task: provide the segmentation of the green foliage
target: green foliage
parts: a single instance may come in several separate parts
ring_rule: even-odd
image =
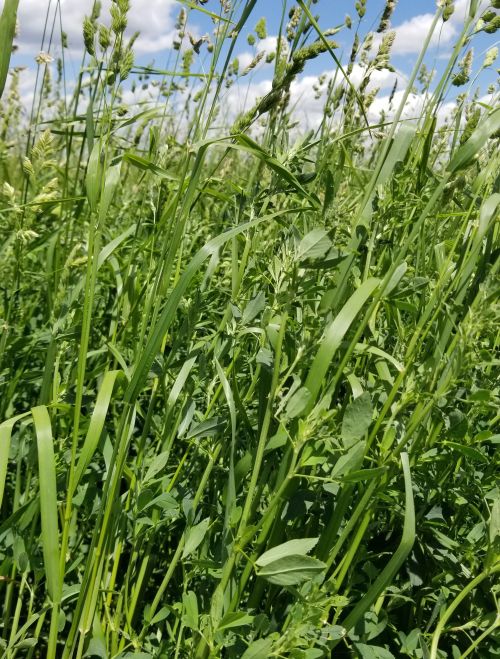
[[[3,94],[8,73],[12,47],[15,32],[17,11],[19,0],[5,0],[0,18],[0,42],[1,46],[0,51],[0,99]]]
[[[100,2],[90,7],[83,28],[86,56],[72,99],[67,99],[61,83],[42,76],[30,126],[23,121],[15,70],[0,118],[0,321],[0,598],[0,654],[5,657],[204,658],[437,657],[498,656],[500,544],[499,423],[499,109],[472,92],[459,97],[450,117],[443,120],[443,104],[451,87],[472,81],[474,32],[494,32],[496,14],[480,22],[473,2],[441,78],[433,82],[421,62],[434,32],[452,15],[453,2],[442,2],[397,108],[368,122],[370,74],[390,65],[392,1],[381,10],[379,28],[385,35],[375,55],[361,41],[367,2],[356,1],[355,42],[345,68],[325,27],[308,2],[288,3],[275,53],[272,90],[238,119],[228,114],[224,91],[242,74],[233,48],[254,23],[254,1],[221,4],[221,16],[197,2],[182,0],[172,71],[135,65],[127,28],[128,0],[118,0],[102,20]],[[325,92],[323,117],[310,132],[301,133],[289,104],[292,85],[311,59],[320,55],[331,58],[338,72],[334,80],[319,79],[316,90]],[[189,38],[189,13],[200,11],[217,23],[214,40]],[[403,109],[418,79],[426,90],[421,116],[403,122]],[[0,30],[5,36],[0,81],[10,59],[13,3],[6,2]],[[125,92],[138,86],[155,101],[127,108]],[[356,87],[350,74],[355,63],[364,66],[366,77]],[[267,36],[265,18],[254,29],[260,40]]]

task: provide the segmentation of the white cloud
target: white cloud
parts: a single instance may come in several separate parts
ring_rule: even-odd
[[[158,52],[171,45],[174,34],[174,21],[173,11],[176,7],[175,0],[132,0],[131,7],[128,17],[128,25],[126,34],[130,35],[137,31],[141,33],[133,49],[138,53],[149,53]],[[32,54],[40,51],[47,12],[48,3],[40,0],[21,0],[18,14],[20,33],[16,41],[20,54]],[[84,16],[91,14],[92,0],[61,0],[62,29],[67,33],[70,50],[76,53],[81,52],[82,38],[82,24]],[[59,15],[55,15],[57,2],[52,4],[47,23],[47,35],[49,35],[54,24],[54,43],[59,45]],[[109,25],[109,10],[110,0],[104,0],[100,20]],[[43,49],[48,50],[47,39]]]
[[[253,106],[257,99],[262,97],[270,91],[272,87],[272,81],[267,79],[259,82],[243,83],[244,79],[231,86],[221,99],[221,106],[224,108],[226,116],[232,121],[238,114],[247,110]]]
[[[396,34],[395,40],[392,49],[392,53],[402,55],[420,52],[425,39],[433,22],[434,15],[430,13],[415,16],[399,25],[395,28]],[[431,45],[447,45],[454,39],[457,34],[457,30],[454,21],[449,21],[441,25],[441,30],[438,26],[433,34]]]
[[[392,50],[393,54],[403,55],[420,53],[424,42],[431,27],[434,17],[433,13],[418,14],[394,27],[396,35]],[[440,21],[435,29],[430,43],[431,47],[442,46],[449,46],[455,40],[463,26],[468,10],[470,0],[458,0],[455,4],[455,10],[450,19],[444,23]],[[481,7],[479,7],[477,15],[479,16]],[[485,6],[484,0],[479,5]],[[377,42],[381,37],[377,35]]]
[[[381,70],[375,70],[370,75],[370,81],[366,90],[370,91],[375,88],[385,89],[388,88],[392,88],[396,81],[400,82],[404,80],[405,76],[401,72],[397,71],[393,72],[386,69]],[[358,87],[365,75],[365,67],[358,64],[355,64],[351,73],[349,79],[354,86]],[[343,78],[340,78],[338,82],[342,82]]]
[[[320,90],[325,91],[327,87],[327,82],[335,73],[329,68],[318,75],[302,75],[292,82],[290,90],[290,106],[293,110],[294,117],[306,127],[313,127],[319,124],[323,115],[323,109],[325,101],[325,94],[318,95],[316,87],[320,76],[326,78]],[[225,114],[224,120],[230,123],[241,113],[251,108],[257,101],[272,89],[272,81],[268,79],[258,81],[250,81],[245,77],[237,80],[225,93],[221,101]],[[396,81],[404,83],[405,77],[400,71],[393,72],[385,70],[381,71],[373,71],[367,89],[369,91],[375,88],[386,90],[392,89]],[[350,76],[350,80],[357,88],[365,75],[365,68],[356,63]],[[338,80],[338,84],[344,83],[341,76]],[[239,55],[240,65],[242,71],[242,59]]]
[[[239,69],[242,71],[247,68],[257,55],[261,53],[269,54],[272,52],[276,52],[277,46],[277,36],[269,36],[263,39],[258,40],[253,51],[249,51],[247,50],[240,53],[237,56],[239,63]],[[257,65],[254,70],[256,70],[266,65],[265,56]]]
[[[240,72],[246,69],[254,59],[255,55],[249,51],[245,51],[240,53],[237,57],[239,64]],[[261,62],[258,66],[259,66],[263,63]]]
[[[276,51],[277,47],[277,36],[267,36],[267,37],[258,41],[257,46],[257,51],[260,52],[264,51],[267,53],[271,52]]]
[[[292,83],[290,91],[290,106],[294,119],[299,121],[300,130],[318,127],[322,119],[325,100],[324,95],[318,98],[314,87],[318,80],[317,76],[302,76]],[[222,102],[225,109],[225,115],[224,119],[228,124],[232,122],[240,112],[247,110],[261,97],[271,89],[271,80],[265,80],[254,83],[245,84],[241,80],[231,87]],[[389,93],[381,94],[377,96],[368,110],[367,114],[370,122],[375,123],[379,121],[382,111],[388,121],[393,117],[403,98],[404,90],[396,91],[392,99]],[[405,104],[401,118],[406,120],[419,118],[428,99],[425,94],[410,94]],[[438,114],[438,123],[441,124],[451,112],[455,106],[455,102],[446,102],[440,108]],[[387,78],[381,84],[386,90],[392,87],[395,79],[399,74],[392,74],[392,79]]]
[[[21,105],[27,113],[31,108],[33,99],[36,76],[36,72],[34,69],[26,68],[20,71],[19,80],[19,89]]]

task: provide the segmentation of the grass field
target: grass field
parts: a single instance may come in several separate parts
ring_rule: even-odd
[[[34,105],[26,110],[18,92],[19,71],[8,71],[18,1],[5,0],[0,23],[0,320],[0,597],[2,604],[0,655],[7,658],[282,658],[359,657],[363,659],[500,657],[499,260],[500,167],[498,85],[479,98],[473,73],[495,65],[499,1],[487,6],[473,0],[444,70],[432,79],[423,64],[433,34],[449,19],[453,2],[442,2],[399,102],[373,120],[371,76],[390,66],[392,2],[380,3],[380,32],[362,39],[365,2],[360,0],[343,30],[352,30],[352,52],[341,60],[333,36],[306,0],[284,11],[271,91],[233,118],[221,102],[225,89],[246,82],[234,59],[235,44],[257,25],[257,39],[265,29],[254,9],[255,0],[179,4],[179,42],[169,72],[137,68],[126,28],[129,1],[118,0],[100,14],[89,0],[81,71],[70,92],[65,63],[40,54]],[[334,77],[323,83],[324,118],[310,130],[295,123],[289,102],[291,86],[317,55],[329,56]],[[212,42],[190,43],[186,24],[200,12],[214,12]],[[157,94],[157,103],[126,104],[130,85],[141,85]],[[424,103],[417,116],[406,120],[405,105],[418,83]],[[481,62],[471,60],[476,35],[491,36],[491,48]],[[195,62],[199,48],[209,53],[209,66],[200,74]],[[352,67],[362,64],[362,83],[352,84]],[[452,98],[455,106],[445,118],[441,109]]]

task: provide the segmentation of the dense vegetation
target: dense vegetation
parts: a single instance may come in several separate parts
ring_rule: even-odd
[[[86,54],[71,98],[63,60],[52,79],[49,55],[40,53],[37,91],[29,121],[21,104],[16,69],[5,84],[0,119],[1,234],[0,447],[0,594],[3,604],[0,647],[4,657],[153,657],[314,658],[325,657],[491,657],[500,655],[500,564],[499,413],[499,130],[498,87],[480,101],[470,80],[474,34],[494,34],[500,20],[495,8],[471,1],[462,31],[441,75],[432,78],[423,63],[431,37],[451,15],[452,1],[443,2],[402,96],[373,122],[371,75],[390,66],[392,1],[380,6],[379,37],[363,34],[364,0],[343,28],[355,35],[351,54],[343,66],[330,32],[307,0],[284,10],[271,91],[230,121],[221,100],[230,84],[245,84],[233,51],[255,23],[254,2],[183,3],[169,72],[134,66],[133,40],[125,36],[129,0],[115,0],[109,13],[90,3],[83,29]],[[324,119],[310,133],[295,124],[289,101],[292,82],[318,54],[330,57],[335,76],[324,82]],[[6,81],[18,2],[6,0],[0,24],[0,84]],[[212,42],[189,40],[186,21],[199,12],[214,12]],[[131,85],[143,85],[157,94],[157,103],[128,107],[124,100]],[[418,83],[425,104],[418,116],[402,121],[404,105]],[[443,122],[442,103],[459,92],[453,112]],[[199,49],[210,59],[204,73],[195,69]],[[365,74],[355,87],[349,75],[358,63]],[[265,21],[259,21],[254,39],[265,36]],[[492,47],[482,66],[492,66],[496,54]]]

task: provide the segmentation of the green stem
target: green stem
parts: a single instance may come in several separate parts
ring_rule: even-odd
[[[500,562],[486,569],[482,572],[466,586],[460,592],[453,601],[447,608],[442,615],[437,625],[432,638],[432,642],[430,652],[430,659],[437,659],[438,653],[439,641],[446,624],[456,609],[471,592],[481,583],[490,576],[500,571]]]

